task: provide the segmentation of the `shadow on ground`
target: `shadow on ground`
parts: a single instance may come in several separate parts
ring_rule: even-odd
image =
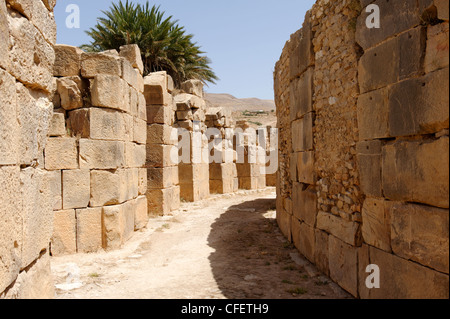
[[[297,254],[297,250],[283,237],[276,223],[275,214],[276,200],[271,198],[264,198],[232,206],[216,220],[212,227],[208,240],[208,245],[216,250],[209,258],[213,273],[219,288],[227,299],[292,299],[345,298],[341,291],[336,291],[336,287],[327,277],[312,275],[305,270],[304,266],[298,264],[293,261],[290,254]]]

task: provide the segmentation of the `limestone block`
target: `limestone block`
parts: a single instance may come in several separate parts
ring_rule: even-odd
[[[56,4],[56,0],[43,0],[43,2],[49,11],[53,12],[53,10]]]
[[[186,120],[192,121],[193,119],[193,115],[192,110],[188,110],[186,111],[177,111],[176,114],[177,120],[182,121],[188,121]]]
[[[49,126],[51,120],[53,107],[46,94],[44,94],[38,91],[30,90],[20,83],[16,83],[17,97],[17,119],[20,124],[19,139],[18,152],[20,164],[30,164],[37,159],[44,148],[47,140]]]
[[[394,35],[410,29],[422,23],[422,10],[419,11],[418,2],[412,1],[399,1],[391,2],[381,0],[373,1],[373,3],[379,6],[381,14],[380,15],[380,23],[382,27],[378,29],[374,28],[370,29],[366,27],[366,21],[369,14],[363,10],[357,22],[356,33],[356,39],[358,43],[363,49],[365,51],[386,39],[387,39]],[[363,7],[367,7],[368,3]]]
[[[104,234],[103,232],[104,240],[104,248],[108,251],[121,248],[124,242],[125,223],[125,219],[124,204],[120,205],[108,206],[103,207],[103,224]]]
[[[314,246],[315,250],[314,255],[315,260],[314,262],[318,269],[326,275],[329,276],[329,244],[328,246],[329,240],[329,235],[325,232],[315,229],[315,241]]]
[[[288,241],[292,243],[292,219],[293,219],[292,215],[288,214],[283,208],[279,209],[277,207],[277,222],[279,227],[281,231]]]
[[[138,69],[140,74],[142,75],[144,70],[144,67],[141,54],[139,47],[135,44],[130,44],[132,45],[125,45],[120,47],[120,56],[125,58],[126,59],[131,63],[132,67]]]
[[[64,113],[53,113],[52,119],[50,123],[49,129],[48,136],[53,137],[62,137],[66,135],[67,134],[66,127],[65,117]]]
[[[138,111],[137,116],[141,119],[147,121],[147,109],[145,97],[142,93],[138,93],[138,103],[137,108],[138,106],[137,113]]]
[[[133,122],[134,122],[133,129],[133,141],[140,144],[146,144],[147,140],[147,122],[138,118],[134,117]]]
[[[386,198],[397,201],[407,201],[427,204],[444,208],[449,208],[449,200],[448,196],[449,192],[449,139],[447,135],[437,140],[423,141],[399,141],[393,144],[387,145],[383,148],[383,189]]]
[[[240,163],[236,164],[237,170],[237,176],[240,177],[259,177],[261,174],[261,166],[257,164],[253,164],[249,163],[239,164]]]
[[[31,267],[24,270],[17,276],[13,286],[4,293],[0,295],[0,299],[53,299],[55,295],[55,288],[50,267],[50,257],[48,251],[42,253],[42,255],[33,263]]]
[[[118,76],[112,75],[95,75],[93,80],[91,82],[91,101],[93,106],[111,108],[121,110],[127,112],[131,112],[130,106],[129,95],[129,87],[127,83]]]
[[[23,231],[22,259],[21,268],[25,268],[38,258],[40,254],[43,250],[48,249],[53,230],[53,213],[49,181],[48,176],[46,171],[30,167],[25,169],[21,170],[20,175],[21,192],[19,194],[22,203],[19,210],[19,215],[23,222]]]
[[[71,78],[61,78],[57,80],[57,92],[61,99],[61,107],[67,110],[72,110],[83,107],[83,102],[82,93],[79,88],[76,82]]]
[[[138,116],[138,93],[135,88],[130,87],[130,111],[131,115],[135,117]]]
[[[59,77],[78,76],[80,75],[81,61],[81,56],[83,51],[77,47],[66,45],[61,44],[57,44],[55,47],[55,62],[53,71],[53,75]]]
[[[302,118],[293,122],[292,123],[292,130],[291,128],[292,136],[292,144],[294,152],[301,152],[310,151],[313,149],[314,143],[313,137],[313,133],[314,113],[308,113]]]
[[[90,138],[90,127],[91,129],[90,120],[90,114],[91,108],[85,108],[83,109],[79,109],[68,112],[67,127],[68,132],[73,136],[80,138]]]
[[[89,115],[90,119],[87,124],[91,125],[89,129],[91,139],[124,141],[129,140],[133,129],[132,117],[129,115],[115,110],[99,108],[90,108],[89,111],[90,111]]]
[[[90,207],[98,207],[110,205],[115,205],[123,203],[125,201],[123,191],[124,193],[124,188],[121,184],[122,180],[121,179],[120,170],[113,171],[103,170],[92,170],[90,173],[90,201],[89,203]]]
[[[9,43],[9,28],[8,23],[6,3],[2,1],[0,4],[0,43],[5,43],[3,44]],[[10,62],[8,56],[8,47],[7,45],[3,45],[1,46],[0,47],[0,67],[4,69],[8,70]],[[1,72],[4,70],[0,70],[0,75],[1,77]]]
[[[290,68],[290,80],[300,75],[310,66],[314,64],[314,54],[312,40],[312,32],[310,18],[309,14],[307,14],[301,30],[291,36],[292,49],[292,53],[290,55],[290,60],[289,64]]]
[[[139,168],[138,171],[138,191],[139,195],[145,195],[147,191],[147,177],[148,171],[147,173],[147,168]]]
[[[243,189],[250,190],[258,189],[258,177],[239,177],[239,189]]]
[[[296,218],[310,226],[315,226],[316,219],[317,213],[317,193],[314,187],[309,185],[298,183],[294,183],[292,192],[293,208],[293,214]]]
[[[124,166],[132,168],[140,168],[146,165],[146,145],[139,145],[132,142],[126,142],[125,145],[125,162]]]
[[[309,112],[313,111],[312,105],[313,91],[313,82],[314,68],[308,68],[300,77],[293,80],[290,85],[290,109],[291,121],[300,118]]]
[[[73,138],[49,138],[45,150],[45,168],[48,170],[74,169],[78,169],[78,159],[77,140]]]
[[[16,112],[16,95],[15,80],[11,75],[0,68],[0,124],[0,165],[16,164],[18,161],[18,154],[19,136],[20,128]],[[3,22],[3,16],[0,19],[0,27]],[[0,11],[4,4],[5,3],[0,3]],[[2,36],[2,30],[0,29],[0,41]],[[0,54],[2,49],[4,46],[2,45],[0,49]]]
[[[122,60],[121,58],[122,77],[131,87],[135,89],[139,89],[138,77],[138,73],[133,68],[129,61],[123,58]]]
[[[124,142],[118,141],[109,141],[97,140],[79,139],[80,155],[80,168],[97,169],[116,169],[122,167],[125,161],[125,151]]]
[[[57,256],[69,254],[74,254],[77,252],[76,231],[76,214],[74,209],[70,209],[68,210],[62,210],[54,212],[54,228],[53,235],[51,239],[51,252],[53,256]]]
[[[226,178],[222,180],[211,180],[209,181],[210,191],[211,194],[225,194],[234,192],[234,178]]]
[[[367,196],[378,197],[382,197],[382,157],[381,153],[382,145],[380,140],[369,141],[359,142],[357,145],[357,157],[360,180],[360,186],[363,193]]]
[[[387,252],[391,252],[391,209],[392,203],[384,200],[385,199],[366,198],[363,205],[362,214],[362,227],[361,227],[363,239],[365,243],[383,250]]]
[[[4,291],[16,278],[21,268],[21,248],[23,240],[22,219],[20,215],[20,205],[21,200],[20,193],[20,170],[19,166],[0,166],[0,183],[2,186],[0,189],[0,198],[2,198],[2,205],[0,205],[0,256],[2,256],[0,264],[0,291]]]
[[[358,246],[361,242],[360,235],[360,228],[359,224],[354,222],[345,220],[341,218],[328,213],[319,212],[317,216],[317,228],[326,232],[336,237],[350,245],[354,246]]]
[[[330,275],[331,279],[338,283],[341,287],[356,297],[358,294],[358,261],[357,248],[347,244],[344,242],[333,236],[329,236],[329,259]]]
[[[54,45],[56,41],[56,25],[53,13],[49,12],[46,7],[42,1],[18,0],[7,0],[7,1],[12,9],[16,10],[30,20],[33,25],[37,28],[44,37],[50,44]]]
[[[93,78],[100,74],[105,75],[121,77],[122,76],[121,59],[118,57],[111,55],[99,53],[83,53],[81,56],[81,75],[85,78]]]
[[[178,144],[178,133],[176,129],[171,126],[162,124],[152,124],[147,126],[147,140],[146,138],[148,144],[159,144],[174,145]]]
[[[147,167],[166,167],[173,166],[177,164],[176,160],[178,159],[178,149],[174,146],[170,145],[150,144],[146,144],[147,152]]]
[[[309,184],[313,185],[315,184],[316,178],[314,170],[314,152],[299,152],[297,158],[297,167],[298,181],[300,182]]]
[[[392,230],[391,234],[392,238],[392,249],[394,253],[400,257],[417,262],[423,265],[448,274],[449,270],[449,213],[448,209],[442,209],[421,205],[397,203],[393,206],[392,213]]]
[[[90,174],[89,170],[85,169],[81,169],[79,170],[64,170],[62,173],[63,204],[63,209],[84,208],[89,205],[90,195]]]
[[[136,201],[134,200],[130,200],[121,205],[123,205],[124,228],[123,237],[123,241],[125,242],[129,240],[132,236],[134,232],[135,222],[136,205]]]
[[[177,107],[177,111],[187,111],[193,109],[205,109],[206,103],[203,99],[197,96],[191,94],[184,93],[180,94],[179,94],[174,97],[174,101]]]
[[[304,256],[310,261],[314,263],[315,243],[315,234],[314,227],[308,226],[307,224],[303,223],[295,218],[292,218],[292,234],[293,242],[295,246],[300,252]]]
[[[173,125],[174,121],[175,113],[172,108],[171,106],[157,105],[151,105],[146,107],[147,111],[146,110],[147,116],[147,122],[148,124],[152,124],[156,123],[158,124]]]
[[[8,11],[8,17],[10,46],[8,50],[9,58],[9,73],[21,82],[31,88],[41,89],[46,92],[52,92],[53,88],[53,70],[55,57],[55,53],[51,44],[47,42],[41,33],[33,26],[31,22],[21,15],[13,11]]]
[[[389,109],[388,88],[382,88],[382,89],[371,91],[367,93],[359,95],[357,104],[358,108],[358,120],[360,140],[369,140],[377,138],[386,138],[390,136],[389,131]]]
[[[198,96],[198,97],[203,98],[203,87],[204,85],[202,81],[200,80],[190,80],[183,82],[181,85],[181,89],[186,93]]]
[[[391,88],[389,96],[389,127],[391,136],[400,136],[435,133],[449,127],[449,85],[449,69],[447,68],[426,75],[420,78],[412,79],[396,84]]]
[[[149,189],[147,192],[148,207],[148,211],[149,215],[163,215],[175,210],[179,209],[180,205],[180,186],[174,186],[169,188],[163,189]]]
[[[380,88],[399,81],[416,75],[420,73],[422,68],[421,59],[426,43],[426,33],[424,28],[417,27],[402,34],[366,51],[359,61],[358,74],[361,92],[363,93]]]
[[[124,191],[126,201],[127,200],[129,200],[137,198],[139,194],[139,172],[138,168],[127,168],[129,169],[122,170],[121,181],[122,188],[124,186],[125,186]]]
[[[200,179],[198,180],[194,180],[190,182],[180,182],[180,195],[183,201],[194,202],[202,200],[208,198],[210,194],[209,180],[205,179]]]
[[[50,171],[48,172],[50,188],[50,195],[51,197],[53,210],[62,210],[62,173],[59,169],[55,171]]]
[[[147,168],[147,187],[150,189],[168,188],[179,184],[178,166],[172,166],[174,167],[154,168]]]
[[[429,73],[435,70],[449,66],[449,22],[443,22],[443,23],[428,26],[427,35],[427,46],[424,64],[425,66],[425,72]],[[448,8],[448,2],[447,5]]]
[[[145,228],[148,222],[148,208],[147,197],[145,196],[139,196],[139,197],[135,199],[135,209],[134,230],[136,231]]]
[[[370,263],[378,265],[382,273],[380,280],[380,289],[370,289],[368,298],[375,299],[449,299],[449,276],[415,263],[385,252],[370,246]],[[365,282],[365,276],[362,280]]]
[[[167,75],[166,71],[151,73],[148,76],[144,77],[144,95],[148,106],[149,105],[166,105],[164,106],[170,105],[172,101],[172,97],[168,92],[168,82]]]
[[[267,187],[266,180],[266,176],[265,174],[260,176],[257,179],[258,186],[256,187],[259,189],[265,189]]]
[[[77,249],[79,253],[92,253],[96,252],[102,248],[102,217],[103,209],[100,207],[98,208],[77,209],[76,212],[77,234],[76,240],[77,242]]]
[[[441,20],[449,21],[449,2],[445,0],[434,0],[434,4],[437,8],[438,14],[438,18]]]

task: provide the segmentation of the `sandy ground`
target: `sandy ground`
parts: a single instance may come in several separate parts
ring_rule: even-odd
[[[57,298],[64,299],[243,299],[284,299],[351,298],[348,294],[320,273],[287,242],[278,229],[275,217],[275,190],[271,188],[261,191],[243,191],[230,195],[216,195],[209,199],[198,203],[183,203],[181,209],[170,216],[151,219],[146,229],[135,234],[131,240],[120,250],[108,253],[82,254],[52,258],[52,271],[55,278]]]

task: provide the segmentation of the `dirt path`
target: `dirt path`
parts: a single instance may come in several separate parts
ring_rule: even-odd
[[[148,228],[141,232],[136,233],[123,249],[109,253],[83,254],[52,258],[52,269],[57,286],[57,298],[122,299],[238,299],[345,298],[351,297],[324,276],[320,275],[314,267],[297,253],[295,249],[287,243],[277,227],[275,217],[275,193],[273,188],[262,191],[243,191],[230,195],[218,195],[198,203],[183,203],[181,209],[170,216],[150,220]]]

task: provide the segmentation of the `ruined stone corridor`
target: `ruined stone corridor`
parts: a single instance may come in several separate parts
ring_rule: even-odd
[[[273,188],[259,191],[243,191],[230,195],[215,195],[209,199],[194,203],[182,203],[182,208],[171,216],[163,217],[151,221],[148,229],[137,233],[122,249],[110,253],[82,254],[52,258],[52,272],[55,278],[57,299],[83,298],[92,299],[224,299],[288,299],[353,298],[327,277],[322,275],[287,242],[279,230],[275,218],[275,193]]]

